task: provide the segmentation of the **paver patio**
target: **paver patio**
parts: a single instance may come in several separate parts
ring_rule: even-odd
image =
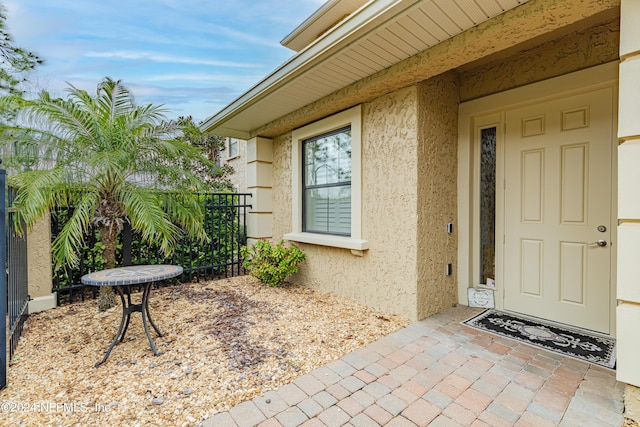
[[[457,307],[413,324],[296,379],[293,383],[240,404],[203,422],[202,427],[269,427],[398,426],[574,426],[619,426],[623,424],[623,384],[617,382],[613,371],[511,340],[484,333],[461,325],[461,321],[480,311],[466,307]]]

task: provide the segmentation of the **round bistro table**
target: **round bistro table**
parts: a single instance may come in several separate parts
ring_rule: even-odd
[[[179,276],[183,271],[182,267],[174,265],[140,265],[108,269],[87,274],[81,277],[82,284],[100,287],[104,286],[115,287],[120,297],[122,304],[122,316],[118,330],[102,361],[95,363],[96,367],[105,362],[109,356],[116,343],[123,341],[130,321],[131,313],[140,311],[145,332],[155,357],[160,355],[151,336],[148,325],[149,322],[159,337],[163,336],[151,317],[148,303],[152,283],[158,281]],[[141,304],[132,304],[130,286],[144,284]]]

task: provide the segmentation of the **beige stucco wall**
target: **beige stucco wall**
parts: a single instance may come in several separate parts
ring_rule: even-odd
[[[362,238],[368,240],[370,247],[362,257],[352,255],[350,250],[316,245],[301,244],[307,254],[307,258],[295,280],[299,283],[335,293],[387,312],[404,316],[410,319],[418,319],[416,285],[417,237],[415,230],[417,219],[417,128],[418,90],[416,85],[397,91],[363,105],[362,178]],[[283,234],[291,231],[291,136],[288,134],[274,139],[273,181],[274,185],[274,238],[279,239]]]
[[[417,271],[417,296],[418,318],[423,318],[441,311],[457,303],[456,262],[457,258],[457,140],[459,93],[456,73],[450,72],[431,79],[418,85],[419,96],[418,119],[419,136],[418,157],[418,194],[416,231],[418,242]],[[453,274],[446,276],[446,263],[452,263]],[[453,223],[453,233],[447,234],[447,223]]]
[[[608,62],[617,58],[619,24],[617,19],[609,20],[565,34],[560,38],[529,49],[514,52],[509,56],[448,72],[380,97],[363,105],[363,238],[369,240],[370,248],[362,258],[354,257],[348,250],[309,245],[303,245],[310,258],[297,278],[300,282],[345,296],[392,313],[402,314],[412,319],[420,319],[438,312],[456,303],[458,299],[457,289],[457,151],[458,107],[461,98],[470,99],[502,91],[569,72]],[[274,139],[274,239],[291,230],[291,137],[288,133]],[[452,263],[452,275],[446,276],[446,263]],[[585,52],[577,54],[584,42],[591,47]],[[446,233],[446,223],[453,223],[453,234]],[[514,76],[519,73],[529,74],[525,77]]]
[[[52,290],[52,261],[50,247],[51,249],[51,227],[49,214],[36,222],[31,230],[27,235],[27,261],[28,293],[31,299],[29,303],[29,312],[32,313],[49,309],[56,306],[56,297]]]
[[[501,58],[488,62],[484,61],[481,65],[471,64],[460,68],[460,100],[463,102],[576,71],[598,65],[618,60],[619,32],[619,19],[615,19],[573,32],[562,37],[512,55],[506,58]]]
[[[456,234],[459,227],[456,223],[457,107],[460,99],[469,100],[617,59],[618,33],[617,0],[532,0],[527,3],[431,49],[342,89],[304,108],[256,130],[257,135],[274,136],[273,180],[274,184],[273,235],[275,240],[291,230],[291,130],[358,103],[363,104],[363,204],[362,237],[370,242],[370,248],[361,258],[353,256],[348,250],[303,244],[309,257],[297,278],[300,282],[352,298],[389,312],[401,314],[413,319],[433,314],[456,302]],[[447,262],[453,263],[453,275],[445,276]],[[447,222],[454,222],[454,234],[446,234]]]
[[[274,239],[281,239],[284,234],[292,230],[292,217],[291,162],[292,142],[291,133],[273,139],[273,173],[272,177],[273,183],[273,233]]]

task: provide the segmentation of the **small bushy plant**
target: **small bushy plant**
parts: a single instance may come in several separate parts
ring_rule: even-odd
[[[306,255],[297,245],[286,246],[283,240],[274,245],[266,240],[260,240],[250,247],[242,247],[243,266],[249,270],[251,275],[257,278],[262,282],[271,286],[278,287],[283,286],[287,277],[298,272],[298,264],[306,259]]]

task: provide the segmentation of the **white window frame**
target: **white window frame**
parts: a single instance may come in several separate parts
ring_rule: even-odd
[[[228,159],[232,159],[238,157],[239,155],[239,140],[235,138],[230,137],[228,140]],[[236,149],[236,153],[232,155],[231,150],[232,144],[235,145]]]
[[[292,131],[291,179],[292,199],[292,232],[284,234],[284,239],[292,241],[361,251],[369,249],[369,241],[362,239],[362,110],[360,105],[357,106]],[[351,237],[313,233],[302,231],[302,192],[304,187],[302,182],[303,164],[302,154],[303,150],[302,144],[304,140],[339,129],[347,126],[351,127],[352,146],[351,160],[352,166],[351,189]]]

